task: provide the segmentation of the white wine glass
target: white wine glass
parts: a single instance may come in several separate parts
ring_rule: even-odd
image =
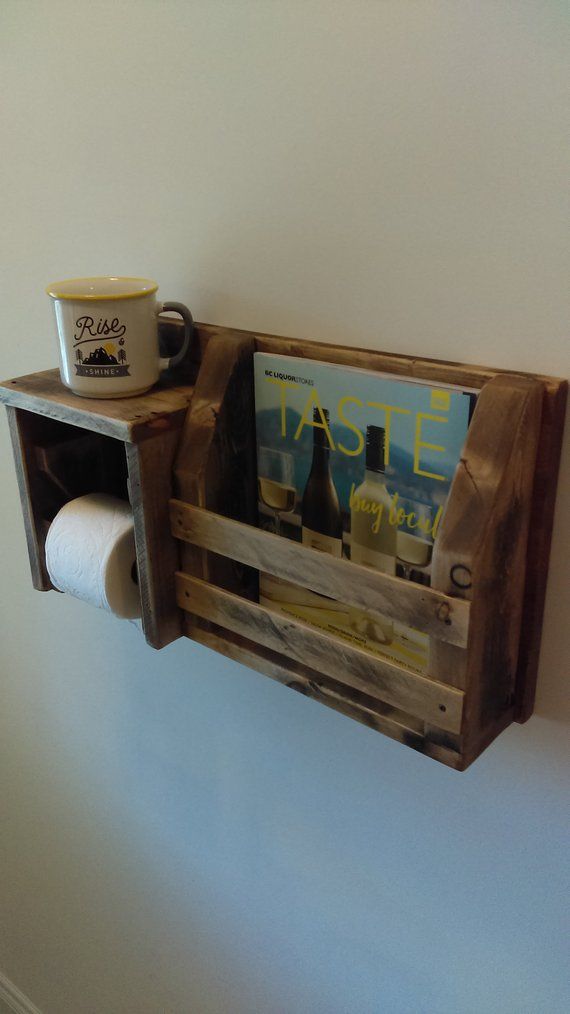
[[[273,512],[276,534],[281,534],[281,515],[292,512],[295,506],[296,498],[296,491],[294,479],[294,460],[291,454],[272,448],[260,446],[258,450],[258,485],[259,499]]]
[[[433,509],[430,505],[407,498],[399,498],[397,506],[404,509],[408,519],[412,513],[414,517],[414,524],[423,526],[417,528],[404,523],[398,528],[396,545],[397,561],[401,565],[404,578],[410,580],[413,570],[423,571],[430,564],[433,550],[433,545],[423,533],[422,528],[430,527],[433,522]]]

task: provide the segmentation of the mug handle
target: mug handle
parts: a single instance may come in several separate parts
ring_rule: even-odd
[[[167,358],[160,358],[159,363],[160,372],[178,366],[184,359],[187,353],[194,331],[194,324],[192,315],[189,309],[183,304],[179,302],[164,302],[161,306],[159,312],[169,311],[173,311],[179,314],[183,318],[184,324],[184,336],[182,345],[180,349],[174,356]]]

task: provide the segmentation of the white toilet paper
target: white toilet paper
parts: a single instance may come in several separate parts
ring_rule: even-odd
[[[122,618],[135,618],[141,615],[140,593],[136,580],[134,530],[132,512],[128,503],[107,494],[88,494],[67,503],[59,512],[50,526],[46,541],[46,562],[49,575],[54,587]]]

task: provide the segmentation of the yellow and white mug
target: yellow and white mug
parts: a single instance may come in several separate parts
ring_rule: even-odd
[[[93,398],[113,398],[141,394],[153,386],[162,371],[179,365],[185,358],[193,333],[192,315],[186,306],[177,302],[160,303],[156,298],[157,282],[142,278],[107,276],[73,279],[53,283],[45,289],[53,301],[59,342],[61,379],[63,383],[78,395]],[[181,348],[175,356],[166,359],[160,356],[158,338],[158,315],[163,311],[175,311],[183,317],[184,335]]]

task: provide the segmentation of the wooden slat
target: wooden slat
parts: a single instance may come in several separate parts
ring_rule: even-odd
[[[176,576],[177,600],[180,607],[194,614],[309,665],[348,685],[388,703],[408,713],[452,732],[458,732],[461,725],[463,693],[412,672],[401,666],[344,643],[339,639],[188,575],[179,572]]]
[[[436,638],[464,647],[467,643],[470,604],[423,586],[324,554],[266,531],[241,524],[233,520],[174,499],[171,503],[171,527],[175,537],[272,574],[371,613],[380,613],[394,618]]]
[[[273,679],[305,696],[373,729],[414,750],[457,770],[464,770],[463,759],[458,751],[439,743],[416,727],[416,723],[410,716],[409,723],[397,710],[274,652],[229,631],[219,633],[199,626],[198,621],[189,626],[189,635],[193,640]],[[443,734],[450,739],[450,734]]]
[[[48,370],[0,383],[0,402],[95,432],[103,434],[128,442],[134,442],[154,436],[171,428],[178,428],[183,420],[193,392],[192,386],[157,386],[145,394],[135,397],[112,399],[99,399],[79,397],[62,384],[57,370]]]

